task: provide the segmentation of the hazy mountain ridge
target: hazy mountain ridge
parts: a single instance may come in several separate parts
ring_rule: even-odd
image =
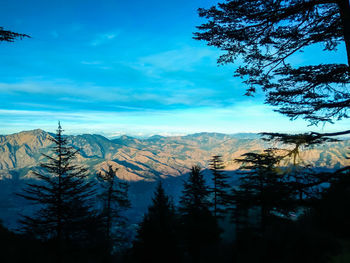
[[[255,151],[261,151],[272,145],[260,139],[258,134],[241,134],[231,135],[216,133],[198,133],[189,135],[165,137],[161,136],[153,136],[147,139],[138,139],[124,135],[117,139],[110,140],[100,135],[92,134],[86,134],[74,136],[67,136],[69,144],[80,150],[78,161],[92,169],[92,173],[106,167],[106,161],[119,168],[118,177],[131,181],[152,180],[161,177],[178,176],[187,172],[192,165],[199,164],[205,168],[212,155],[222,155],[228,170],[238,169],[238,164],[233,161],[246,152]],[[0,136],[0,178],[11,178],[15,175],[21,177],[26,176],[31,178],[30,168],[36,167],[43,159],[42,153],[49,154],[51,142],[48,138],[53,135],[39,129],[4,136]],[[304,162],[313,164],[318,167],[324,167],[331,168],[349,165],[349,160],[345,158],[350,146],[350,140],[342,141],[319,146],[303,151],[302,155]]]

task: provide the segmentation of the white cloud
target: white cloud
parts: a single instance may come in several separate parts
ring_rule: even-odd
[[[65,101],[75,103],[82,103],[101,102],[106,106],[130,110],[142,110],[146,108],[159,108],[159,106],[180,105],[194,106],[207,105],[215,105],[215,100],[211,98],[216,92],[207,88],[196,88],[193,82],[185,80],[165,80],[165,87],[161,86],[148,88],[140,87],[131,88],[115,86],[98,86],[91,83],[82,83],[78,84],[69,80],[61,79],[49,81],[27,81],[19,83],[0,83],[0,92],[10,94],[15,94],[20,98],[26,100],[26,93],[40,97],[54,95],[53,99],[59,101]],[[147,105],[147,107],[140,107],[137,105]]]

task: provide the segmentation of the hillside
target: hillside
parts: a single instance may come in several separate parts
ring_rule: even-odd
[[[170,137],[154,136],[147,139],[139,139],[127,136],[122,136],[117,139],[110,140],[100,135],[92,134],[86,134],[75,136],[67,136],[70,145],[81,150],[77,160],[91,169],[92,174],[105,167],[107,162],[119,168],[118,177],[130,181],[152,181],[158,178],[176,177],[186,173],[192,165],[199,164],[203,167],[207,167],[208,161],[212,155],[222,155],[226,166],[226,170],[234,170],[238,168],[238,164],[233,161],[246,152],[255,151],[261,151],[266,148],[274,145],[270,145],[255,134],[237,134],[231,135],[215,133],[200,133],[184,136],[174,136]],[[42,153],[50,154],[50,146],[52,142],[48,139],[52,134],[39,129],[4,136],[0,136],[0,178],[32,178],[31,170],[43,161]],[[304,161],[317,167],[334,168],[349,165],[349,160],[345,158],[350,146],[350,139],[303,150],[302,157]]]

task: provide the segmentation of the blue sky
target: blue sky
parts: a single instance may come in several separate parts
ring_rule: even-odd
[[[217,1],[193,0],[148,0],[126,1],[112,0],[94,1],[85,0],[55,1],[32,1],[2,0],[1,25],[6,29],[31,35],[30,39],[19,40],[13,43],[0,43],[0,135],[37,128],[54,131],[59,119],[67,133],[100,133],[109,136],[124,134],[143,136],[157,134],[167,135],[200,132],[221,132],[226,133],[276,131],[282,132],[323,131],[334,131],[346,129],[350,121],[343,121],[333,125],[328,124],[309,128],[304,120],[293,121],[273,111],[271,107],[263,104],[263,95],[259,94],[254,98],[243,96],[245,88],[240,79],[232,78],[235,65],[217,66],[216,59],[220,53],[217,49],[209,47],[204,43],[191,39],[196,26],[204,22],[197,15],[197,8],[212,6]],[[296,64],[324,62],[345,62],[345,49],[341,46],[337,53],[326,54],[316,47],[296,55],[293,59]]]

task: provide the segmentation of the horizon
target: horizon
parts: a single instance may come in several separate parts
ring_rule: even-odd
[[[244,132],[226,133],[209,131],[205,131],[190,133],[185,133],[181,134],[177,133],[170,134],[172,133],[155,134],[149,133],[151,134],[143,134],[137,133],[133,134],[119,133],[108,134],[104,133],[89,133],[85,132],[79,133],[67,133],[65,129],[62,126],[63,130],[63,134],[67,136],[93,135],[102,136],[110,140],[117,139],[125,136],[137,139],[148,139],[152,137],[156,137],[158,136],[166,138],[175,137],[181,137],[197,135],[204,134],[217,134],[230,136],[243,135],[256,135],[263,136],[260,134],[265,132]],[[57,130],[50,131],[39,128],[34,129],[22,130],[21,131],[10,133],[0,133],[0,136],[9,136],[21,133],[38,131],[42,131],[51,134],[55,134]],[[338,137],[348,140],[348,135],[342,135]],[[300,132],[299,134],[308,133],[306,132]],[[332,130],[332,132],[342,132],[340,131],[336,131]],[[285,134],[291,134],[290,132]]]
[[[159,134],[139,135],[136,134],[133,136],[129,134],[114,134],[108,135],[101,133],[65,133],[65,131],[63,128],[64,135],[70,136],[87,135],[96,135],[103,136],[109,139],[120,138],[124,136],[140,139],[144,138],[145,139],[157,136],[164,137],[188,136],[192,135],[203,134],[213,134],[230,135],[228,136],[237,135],[247,134],[250,135],[257,135],[260,133],[248,132],[229,133],[211,132],[200,132],[184,134],[168,134],[170,135],[164,134],[165,135]],[[0,134],[2,136],[12,135],[21,133],[38,131],[42,131],[48,133],[55,134],[55,131],[49,131],[39,128],[35,128],[37,129],[24,130],[17,132],[5,134]]]

